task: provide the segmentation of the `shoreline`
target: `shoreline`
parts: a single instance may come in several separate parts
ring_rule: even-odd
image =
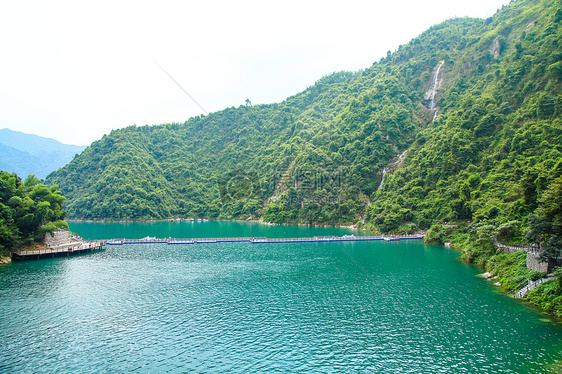
[[[473,266],[483,273],[479,273],[475,276],[490,283],[494,286],[493,291],[511,299],[515,300],[520,303],[522,303],[527,307],[549,318],[552,322],[558,326],[562,326],[562,318],[545,310],[538,305],[531,303],[528,297],[516,298],[512,296],[512,290],[506,292],[502,287],[502,284],[498,281],[498,277],[489,271],[484,264],[474,262],[470,262],[461,256],[466,253],[466,249],[456,246],[449,242],[442,245],[447,249],[452,250],[460,253],[461,255],[456,259],[467,265]]]
[[[12,259],[11,256],[0,255],[0,267],[2,267],[8,265],[12,263]]]
[[[362,230],[358,224],[348,225],[337,225],[335,226],[331,225],[296,223],[280,223],[264,222],[263,220],[247,219],[206,219],[209,221],[224,222],[257,223],[272,226],[292,226],[309,227],[330,228],[351,229],[349,230],[369,232],[366,228]],[[174,218],[168,218],[166,219],[158,219],[120,220],[115,220],[105,219],[95,220],[89,219],[85,220],[79,219],[66,219],[65,222],[80,223],[145,223],[168,222]]]

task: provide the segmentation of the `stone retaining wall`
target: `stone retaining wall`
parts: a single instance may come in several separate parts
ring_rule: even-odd
[[[64,230],[58,229],[52,233],[45,233],[44,243],[48,246],[52,248],[52,247],[56,247],[67,244],[70,244],[71,240],[71,236],[69,230]]]
[[[553,261],[542,261],[539,255],[533,253],[527,252],[526,265],[528,269],[545,273],[550,273],[552,270],[555,264]]]

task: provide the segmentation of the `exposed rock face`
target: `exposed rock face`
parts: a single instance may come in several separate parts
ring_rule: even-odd
[[[403,162],[408,150],[405,150],[403,153],[398,156],[397,156],[390,160],[389,164],[384,168],[383,169],[382,174],[382,178],[379,186],[378,189],[381,189],[384,184],[386,174],[391,173],[395,170],[400,168],[402,166]]]
[[[490,53],[495,57],[493,58],[497,58],[500,56],[502,45],[501,40],[500,42],[499,37],[497,37],[492,43],[491,50],[490,48]]]

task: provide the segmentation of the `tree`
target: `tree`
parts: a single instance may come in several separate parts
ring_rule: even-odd
[[[536,211],[536,214],[531,216],[529,220],[530,225],[525,238],[530,242],[541,244],[541,258],[550,258],[559,256],[562,246],[562,175],[554,180],[543,194],[539,200],[539,206]]]
[[[41,240],[46,232],[54,230],[58,227],[68,228],[67,224],[61,220],[66,216],[63,210],[64,198],[56,185],[48,188],[33,176],[29,176],[24,182],[15,174],[0,172],[0,252],[11,250],[23,242],[34,239]]]

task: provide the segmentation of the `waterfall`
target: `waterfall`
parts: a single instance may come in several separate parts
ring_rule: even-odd
[[[433,78],[433,85],[431,89],[431,98],[429,106],[429,109],[433,109],[432,110],[436,108],[435,99],[436,90],[438,86],[439,74],[440,70],[443,65],[445,61],[443,60],[439,62],[438,66]]]
[[[393,170],[395,165],[396,165],[402,160],[403,160],[406,155],[407,151],[407,149],[401,154],[400,154],[396,160],[396,161],[389,163],[388,168],[389,168],[389,172]],[[377,190],[379,190],[383,187],[386,174],[388,173],[387,168],[387,167],[384,167],[382,173],[383,174],[382,177],[380,184]]]
[[[378,189],[379,190],[381,189],[384,183],[384,181],[386,173],[386,167],[384,167],[382,173],[383,173],[381,181],[379,186]]]

